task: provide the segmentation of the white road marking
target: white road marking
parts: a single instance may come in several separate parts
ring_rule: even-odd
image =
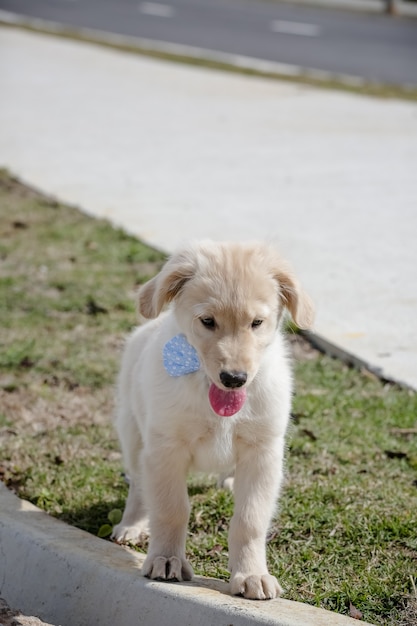
[[[274,32],[302,36],[315,37],[319,36],[321,31],[320,26],[313,24],[296,22],[280,20],[275,20],[271,22],[271,28]]]
[[[138,7],[140,12],[144,14],[153,16],[158,17],[169,18],[173,17],[175,12],[173,7],[168,5],[154,2],[143,2]]]

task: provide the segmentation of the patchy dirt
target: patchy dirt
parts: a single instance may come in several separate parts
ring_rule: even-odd
[[[0,373],[0,406],[14,426],[4,429],[7,433],[13,434],[13,428],[20,426],[33,436],[63,426],[67,428],[83,423],[102,425],[108,422],[112,413],[113,397],[113,389],[107,389],[94,393],[88,388],[79,386],[74,389],[69,389],[62,383],[55,384],[51,375],[51,380],[39,381],[33,380],[31,387],[20,385],[15,389],[9,390],[5,388],[4,379]]]
[[[0,626],[54,626],[50,624],[45,622],[34,616],[28,616],[24,615],[18,610],[14,610],[10,608],[4,599],[0,598]]]
[[[47,472],[49,464],[60,465],[67,463],[74,458],[83,459],[91,456],[89,438],[84,430],[96,426],[104,427],[100,454],[109,461],[121,458],[121,453],[107,449],[106,442],[107,435],[115,438],[111,424],[111,418],[114,408],[113,388],[93,393],[89,388],[79,387],[71,390],[61,383],[55,385],[53,381],[46,384],[34,378],[30,386],[22,384],[9,389],[4,378],[0,374],[0,405],[1,413],[7,416],[7,421],[0,425],[0,448],[4,448],[4,454],[0,460],[0,479],[12,490],[21,496],[22,476],[30,476],[35,461],[39,466],[43,463]],[[60,431],[66,432],[79,430],[79,437],[59,436]]]
[[[308,361],[316,359],[320,353],[317,349],[312,346],[302,335],[298,334],[293,334],[289,333],[287,337],[288,342],[290,347],[292,357],[296,362],[303,361]]]

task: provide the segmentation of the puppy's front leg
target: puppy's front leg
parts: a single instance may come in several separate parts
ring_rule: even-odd
[[[277,438],[272,447],[265,450],[255,449],[247,445],[236,467],[234,486],[235,508],[231,523],[229,537],[229,566],[231,573],[231,593],[253,599],[271,599],[280,595],[283,591],[276,578],[268,573],[266,558],[266,535],[274,510],[282,478],[282,467],[284,442],[282,438]]]
[[[143,575],[152,579],[165,580],[191,580],[193,576],[193,571],[185,556],[185,546],[188,521],[190,510],[186,484],[186,478],[187,466],[184,459],[180,459],[181,451],[168,451],[164,449],[146,453],[144,461],[146,500],[149,510],[150,532],[150,540],[148,554],[142,570]]]

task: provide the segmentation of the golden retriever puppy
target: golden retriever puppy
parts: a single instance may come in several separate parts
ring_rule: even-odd
[[[187,473],[191,470],[228,474],[234,472],[234,510],[229,533],[229,561],[231,592],[253,599],[276,598],[282,591],[277,579],[267,572],[265,540],[281,484],[285,434],[290,412],[292,384],[286,349],[280,328],[284,310],[288,310],[299,327],[306,328],[312,324],[312,305],[286,264],[271,248],[261,244],[216,243],[207,241],[192,245],[171,257],[158,275],[143,286],[139,293],[139,312],[150,321],[135,330],[126,343],[119,377],[116,425],[130,482],[128,498],[121,523],[114,528],[113,538],[119,542],[137,542],[150,531],[149,548],[142,573],[151,579],[180,581],[192,579],[193,572],[185,553],[187,525],[190,511],[186,482]]]

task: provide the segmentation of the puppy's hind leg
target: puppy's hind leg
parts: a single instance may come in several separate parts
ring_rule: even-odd
[[[129,420],[124,420],[122,424],[116,423],[123,453],[125,468],[130,480],[129,485],[129,490],[124,512],[121,522],[113,528],[112,539],[120,543],[140,543],[148,537],[149,533],[149,528],[147,512],[144,502],[142,490],[142,463],[141,459],[142,453],[142,439],[133,417]]]
[[[119,543],[131,543],[135,544],[143,542],[149,535],[149,527],[147,514],[143,502],[140,483],[138,485],[137,479],[132,478],[130,482],[128,495],[122,519],[120,523],[114,527],[111,538]]]
[[[233,493],[234,487],[234,472],[227,472],[220,474],[218,477],[217,483],[217,487]]]

